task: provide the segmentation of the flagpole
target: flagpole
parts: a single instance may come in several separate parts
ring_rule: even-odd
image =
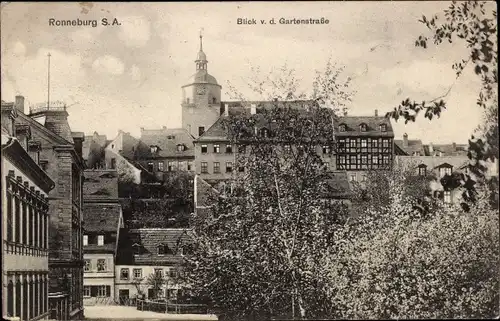
[[[47,96],[47,111],[50,107],[50,59],[51,55],[52,54],[48,53],[48,79]]]

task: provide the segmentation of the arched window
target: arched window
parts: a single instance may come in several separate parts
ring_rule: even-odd
[[[362,132],[366,132],[367,130],[367,124],[363,123],[359,125],[361,133]]]

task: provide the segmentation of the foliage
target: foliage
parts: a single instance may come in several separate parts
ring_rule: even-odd
[[[498,315],[499,286],[498,282],[499,238],[499,213],[491,208],[484,191],[480,191],[477,205],[468,213],[456,206],[442,206],[433,211],[433,216],[424,219],[408,204],[400,201],[402,196],[394,190],[395,200],[387,208],[368,212],[354,224],[350,224],[336,234],[336,247],[325,263],[330,275],[331,288],[330,295],[335,308],[334,317],[339,318],[410,319],[429,318],[489,318]]]
[[[364,213],[370,210],[379,210],[387,206],[391,201],[391,187],[394,182],[400,182],[402,199],[403,203],[410,203],[414,206],[430,206],[431,204],[429,197],[430,193],[429,179],[437,179],[433,177],[416,176],[414,164],[407,164],[407,165],[395,163],[390,171],[373,170],[366,172],[366,181],[362,182],[352,182],[353,188],[353,201],[356,205],[356,213]],[[428,211],[432,209],[427,208]]]
[[[444,13],[444,21],[436,15],[431,18],[424,16],[418,21],[423,24],[432,32],[434,44],[439,45],[444,41],[452,42],[457,40],[465,45],[469,52],[468,56],[451,66],[456,72],[456,77],[459,78],[463,71],[469,63],[473,64],[475,74],[480,78],[482,87],[478,95],[477,105],[484,109],[488,115],[498,115],[498,95],[497,88],[498,84],[497,55],[497,27],[496,10],[493,3],[472,1],[457,2],[453,1]],[[484,162],[498,160],[498,122],[486,122],[484,127],[477,133],[480,137],[472,136],[469,142],[469,157],[472,161],[470,169],[473,176],[467,174],[461,184],[466,188],[463,194],[463,199],[468,202],[476,202],[475,182],[484,182],[486,169]],[[408,98],[390,112],[386,116],[397,120],[402,117],[406,123],[415,121],[419,113],[423,112],[425,118],[432,120],[434,116],[439,117],[446,105],[444,99],[452,89],[453,84],[444,95],[430,101],[419,103]],[[427,48],[428,37],[420,36],[414,44],[419,47]]]
[[[152,295],[153,296],[148,299],[157,299],[161,293],[162,288],[166,283],[166,281],[162,274],[158,273],[151,273],[146,279],[146,285],[151,287],[153,291],[152,290]]]
[[[335,230],[345,217],[342,207],[328,200],[328,174],[318,153],[322,146],[333,146],[334,140],[332,128],[333,112],[312,103],[307,111],[291,108],[287,103],[275,102],[271,108],[261,108],[257,116],[243,117],[228,117],[224,122],[231,142],[239,147],[246,146],[246,153],[237,153],[236,166],[245,166],[245,172],[236,172],[227,185],[231,187],[218,200],[211,215],[194,228],[196,250],[186,269],[190,284],[198,297],[211,297],[212,308],[237,318],[252,316],[259,318],[295,314],[305,317],[316,317],[328,315],[329,305],[325,295],[325,279],[319,262],[323,259]],[[267,134],[261,135],[261,128],[267,128]]]

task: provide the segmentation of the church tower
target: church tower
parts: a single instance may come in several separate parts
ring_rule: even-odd
[[[186,129],[192,135],[197,138],[213,124],[220,117],[220,111],[221,87],[215,78],[208,73],[207,68],[208,63],[206,55],[203,51],[202,35],[200,33],[200,49],[195,61],[196,69],[196,73],[190,77],[186,85],[182,86],[182,127]]]

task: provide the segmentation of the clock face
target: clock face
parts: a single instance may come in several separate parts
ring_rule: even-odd
[[[206,90],[205,86],[200,86],[202,87],[198,87],[197,90],[197,94],[201,95],[205,94]]]

